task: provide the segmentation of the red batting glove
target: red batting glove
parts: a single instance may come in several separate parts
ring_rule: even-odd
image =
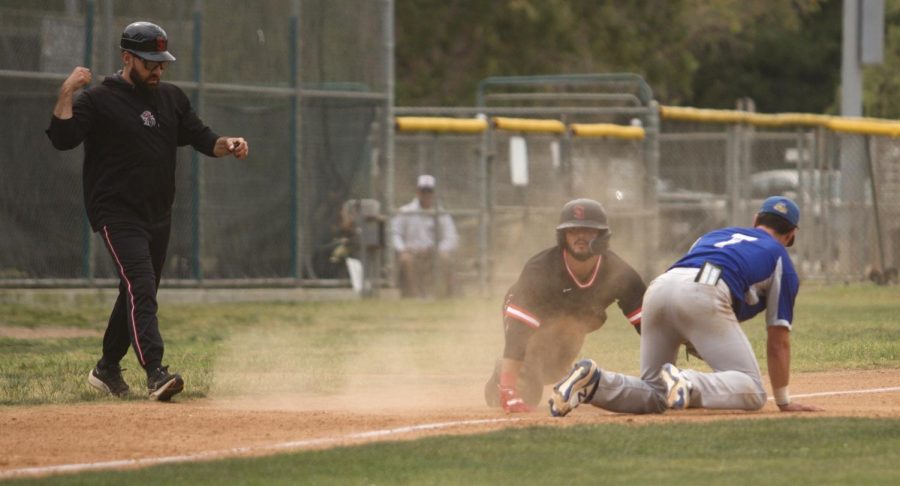
[[[532,408],[519,396],[517,390],[513,387],[509,387],[499,386],[500,403],[506,413],[524,413],[531,412]]]

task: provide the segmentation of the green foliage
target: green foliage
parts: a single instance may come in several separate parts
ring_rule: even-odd
[[[399,105],[471,105],[478,81],[490,76],[632,72],[644,76],[661,103],[716,108],[733,108],[737,98],[753,97],[760,111],[776,112],[795,111],[821,113],[833,106],[840,70],[841,2],[837,0],[750,2],[735,0],[691,0],[635,2],[543,0],[464,1],[415,0],[396,3],[396,31],[397,99]]]
[[[885,2],[885,35],[884,58],[882,64],[864,68],[864,116],[898,119],[900,116],[900,78],[896,74],[900,66],[900,2]]]
[[[566,484],[870,484],[894,483],[900,471],[900,422],[894,420],[785,418],[774,420],[721,421],[709,423],[680,423],[637,426],[619,424],[567,427],[536,427],[507,430],[480,435],[435,437],[406,442],[384,443],[268,457],[176,465],[133,471],[96,473],[41,479],[46,484],[158,484],[163,483],[228,484],[546,484],[557,479]]]
[[[839,82],[841,53],[841,3],[836,1],[796,3],[794,9],[775,9],[769,12],[762,12],[758,23],[749,25],[743,30],[730,37],[718,39],[718,45],[705,44],[697,54],[703,61],[694,75],[690,105],[714,108],[733,109],[737,98],[746,97],[754,99],[759,112],[794,112],[823,113],[834,109],[835,94]],[[804,11],[803,4],[810,7]]]

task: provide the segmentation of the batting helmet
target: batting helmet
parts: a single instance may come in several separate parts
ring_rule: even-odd
[[[569,228],[589,228],[599,230],[599,234],[590,243],[592,254],[599,254],[607,249],[612,234],[608,225],[606,212],[600,203],[591,199],[581,198],[570,201],[564,205],[560,215],[559,222],[556,228],[557,236],[557,244],[561,247],[565,247],[566,243],[565,236],[565,230]]]
[[[162,28],[155,24],[143,21],[139,21],[131,24],[126,27],[121,35],[120,46],[122,50],[127,51],[141,58],[151,61],[174,61],[177,59],[167,51],[167,34]]]

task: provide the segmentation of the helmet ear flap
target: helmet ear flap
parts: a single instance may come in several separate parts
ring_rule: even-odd
[[[611,232],[607,230],[591,240],[590,245],[591,250],[593,254],[598,255],[603,253],[609,248],[609,244],[611,236]]]

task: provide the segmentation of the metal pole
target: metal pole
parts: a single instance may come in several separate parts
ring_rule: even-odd
[[[191,172],[192,194],[191,212],[192,230],[192,268],[193,278],[199,282],[203,281],[202,258],[202,236],[200,207],[202,203],[202,168],[197,150],[191,150]],[[204,89],[202,71],[202,34],[203,0],[195,0],[192,17],[193,23],[193,39],[192,58],[193,77],[198,86],[192,93],[192,101],[198,113],[202,113],[203,93]]]
[[[798,190],[795,201],[797,201],[801,208],[806,208],[808,214],[813,212],[808,210],[812,205],[810,196],[814,178],[814,172],[812,168],[812,145],[804,128],[798,126],[795,130],[796,136],[796,146],[798,154],[796,165],[798,173]],[[796,245],[799,259],[808,265],[811,260],[809,249],[809,242],[808,240]],[[810,228],[814,230],[814,226],[810,224]]]
[[[826,236],[825,240],[826,254],[824,262],[832,263],[826,267],[826,283],[833,283],[833,277],[838,277],[834,263],[837,261],[835,249],[840,247],[840,241],[837,241],[838,235],[837,228],[841,227],[834,222],[837,212],[835,207],[836,201],[834,196],[838,188],[836,188],[837,182],[836,178],[839,173],[839,155],[837,135],[833,132],[826,132],[824,127],[819,127],[819,131],[823,136],[827,136],[826,143],[823,149],[825,159],[824,166],[828,175],[824,193],[825,199],[823,217],[826,227]]]
[[[82,213],[82,277],[88,281],[92,281],[94,276],[91,263],[93,250],[92,245],[92,230],[85,208]],[[95,5],[94,0],[87,0],[85,16],[85,41],[83,59],[83,66],[90,69],[92,65],[93,55],[93,39],[94,15]]]
[[[480,193],[481,197],[480,206],[478,242],[479,242],[479,275],[480,291],[482,296],[487,296],[489,291],[490,277],[490,238],[491,202],[490,183],[491,177],[490,164],[490,149],[492,141],[492,129],[489,125],[483,134],[479,156],[480,166]]]
[[[435,291],[439,288],[436,281],[439,276],[438,272],[439,268],[440,249],[440,243],[443,236],[440,224],[442,209],[440,202],[440,190],[435,186],[433,201],[433,217],[434,239],[432,247],[432,251],[434,257],[431,262],[431,275],[430,282],[428,282],[429,291],[433,296]],[[429,154],[429,166],[428,173],[436,178],[439,138],[435,132],[431,137],[431,144]]]
[[[299,167],[301,156],[301,149],[299,145],[300,132],[302,128],[300,108],[301,102],[301,84],[299,80],[300,52],[300,38],[299,27],[301,6],[299,0],[294,0],[292,5],[293,11],[289,21],[290,39],[290,86],[294,90],[290,106],[289,137],[289,202],[290,233],[289,237],[290,253],[290,276],[295,279],[300,279],[302,267],[299,244],[300,236],[299,213]]]
[[[648,237],[644,239],[644,268],[645,276],[649,277],[661,271],[654,263],[654,256],[659,254],[660,228],[660,218],[657,197],[657,186],[659,178],[659,135],[661,131],[658,102],[651,99],[648,104],[649,109],[646,119],[647,128],[646,132],[646,138],[643,145],[646,168],[644,195],[645,207],[648,212],[653,215]]]
[[[103,39],[102,43],[104,47],[102,59],[102,67],[105,73],[112,73],[116,71],[116,62],[118,50],[111,47],[118,44],[113,35],[113,13],[114,7],[113,0],[106,0],[103,9]]]
[[[384,10],[382,14],[384,23],[383,34],[386,96],[384,106],[383,128],[385,176],[385,206],[389,217],[393,216],[395,209],[394,205],[395,169],[395,141],[394,112],[395,95],[394,50],[394,0],[384,0]],[[386,266],[390,271],[390,279],[393,286],[396,274],[395,269],[395,257],[392,245],[392,238],[387,237],[385,242],[386,256]],[[388,220],[385,231],[390,232],[390,220]]]
[[[880,266],[879,270],[883,273],[886,269],[886,263],[884,247],[884,241],[880,216],[878,191],[875,176],[874,163],[872,159],[870,146],[871,140],[870,136],[864,137],[865,145],[864,149],[869,171],[869,176],[871,187],[873,203],[874,217],[879,256]]]
[[[859,277],[865,264],[860,257],[863,253],[858,236],[864,233],[864,197],[865,149],[860,145],[865,143],[862,136],[847,134],[840,136],[841,208],[838,221],[845,229],[840,242],[839,253],[845,274]],[[860,60],[860,20],[861,0],[843,0],[841,87],[841,115],[851,117],[862,116],[862,89],[863,75]]]

